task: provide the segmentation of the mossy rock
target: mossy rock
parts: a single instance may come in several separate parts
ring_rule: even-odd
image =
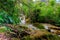
[[[56,35],[48,34],[49,35],[45,35],[41,37],[33,38],[32,38],[29,36],[24,37],[22,40],[60,40],[60,37]]]
[[[3,27],[0,27],[0,33],[8,31],[6,30],[8,29],[4,26],[1,26]]]
[[[10,38],[13,40],[21,40],[18,38]]]
[[[39,23],[33,23],[33,25],[40,29],[45,29],[43,25]]]

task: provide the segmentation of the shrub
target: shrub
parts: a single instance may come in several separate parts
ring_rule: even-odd
[[[17,1],[15,0],[0,0],[0,9],[1,7],[0,12],[0,23],[6,23],[15,24],[19,23],[19,21],[18,14],[19,16],[18,11],[18,7],[15,5],[17,5]]]

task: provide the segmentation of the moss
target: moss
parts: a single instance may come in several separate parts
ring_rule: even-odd
[[[0,34],[2,32],[6,32],[6,28],[4,27],[0,27]]]
[[[47,35],[44,35],[40,37],[34,38],[29,37],[31,36],[26,36],[21,40],[60,40],[60,37],[56,35],[49,34],[45,34]]]
[[[19,40],[21,39],[15,38],[10,38],[13,40]]]
[[[60,40],[60,37],[56,35],[48,34],[49,35],[45,35],[41,37],[41,39],[52,40]]]
[[[33,40],[29,37],[31,36],[25,36],[25,37],[21,39],[23,40]]]
[[[34,27],[35,26],[40,29],[45,29],[43,25],[39,23],[34,23]]]

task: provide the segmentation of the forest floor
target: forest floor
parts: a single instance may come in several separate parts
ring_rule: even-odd
[[[6,33],[0,33],[0,40],[9,40],[11,39],[4,34]]]
[[[28,26],[28,28],[29,30],[26,30],[27,33],[30,33],[30,37],[35,38],[35,37],[40,37],[45,35],[49,35],[52,34],[52,33],[47,31],[46,29],[38,29],[38,26],[37,27],[33,25],[29,24],[29,25],[23,25],[23,26]],[[15,38],[16,37],[12,38],[6,35],[6,28],[5,27],[0,27],[0,40],[19,40],[19,38]],[[44,25],[48,27],[56,28],[57,27],[49,24],[42,24],[44,26]],[[53,33],[54,34],[60,33],[60,31],[57,30],[55,33]],[[30,32],[29,30],[31,30]],[[25,30],[25,29],[24,30]],[[37,29],[38,29],[38,30]],[[23,35],[24,35],[24,34]]]

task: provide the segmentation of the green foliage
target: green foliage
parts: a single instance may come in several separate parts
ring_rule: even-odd
[[[41,37],[37,38],[30,38],[30,36],[26,36],[21,40],[60,40],[60,37],[56,35],[54,35],[48,34],[50,35],[45,35]]]
[[[0,29],[0,33],[3,32],[1,33],[8,31],[10,31],[10,28],[8,28],[5,26],[1,26]]]
[[[0,33],[5,32],[6,32],[6,29],[4,28],[0,28]]]
[[[25,2],[24,1],[22,3],[23,6],[21,7],[23,10],[22,10],[23,12],[29,18],[30,16],[31,22],[35,23],[34,22],[39,22],[39,23],[50,23],[58,26],[60,26],[60,5],[59,5],[56,3],[56,0],[49,0],[49,2],[46,3],[45,2],[35,2],[35,3],[31,1],[30,2],[26,1]],[[24,3],[23,3],[24,2]]]
[[[34,27],[35,26],[40,29],[45,29],[43,25],[39,23],[34,23]]]
[[[21,40],[31,40],[30,36],[26,36]]]
[[[6,23],[15,24],[19,23],[19,21],[18,14],[19,16],[18,11],[18,7],[15,5],[17,5],[17,1],[15,0],[0,0],[0,23]]]
[[[44,35],[43,38],[45,37],[47,40],[59,40],[60,38],[60,37],[56,35],[52,35],[51,34],[47,35]]]

